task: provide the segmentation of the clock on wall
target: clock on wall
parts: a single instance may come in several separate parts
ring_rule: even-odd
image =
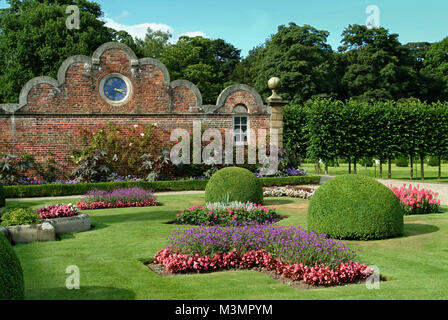
[[[109,104],[118,106],[126,103],[130,98],[132,94],[132,85],[130,80],[125,76],[119,73],[112,73],[107,75],[101,80],[99,89],[101,97]]]

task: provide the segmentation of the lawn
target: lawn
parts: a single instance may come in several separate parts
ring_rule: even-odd
[[[424,169],[425,171],[425,182],[442,183],[448,183],[448,164],[442,164],[442,178],[438,180],[438,167],[436,167],[425,165]],[[392,179],[405,180],[410,180],[410,167],[398,167],[394,164],[392,164]],[[375,173],[375,167],[370,167],[366,168],[358,164],[357,169],[357,173],[373,177],[379,178],[379,166],[376,167],[376,176]],[[348,174],[348,164],[340,164],[340,167],[329,167],[328,170],[329,175],[337,176],[336,175]],[[316,174],[315,165],[311,163],[305,163],[300,167],[306,170],[310,174]],[[418,174],[416,175],[414,166],[414,181],[421,181],[420,169],[420,165],[418,165]],[[388,167],[386,163],[383,167],[383,179],[387,179],[388,175]],[[324,174],[324,166],[321,164],[321,173]],[[352,171],[353,173],[353,166]]]
[[[352,245],[363,250],[359,256],[360,262],[377,265],[382,273],[392,281],[382,282],[379,290],[368,290],[364,284],[300,291],[255,271],[230,271],[196,275],[184,275],[162,278],[144,266],[142,262],[150,258],[167,244],[166,237],[179,226],[166,223],[174,219],[179,210],[203,202],[203,195],[174,195],[157,197],[165,205],[160,207],[116,209],[89,211],[94,229],[88,232],[63,236],[60,242],[36,243],[14,246],[23,266],[26,289],[26,299],[173,299],[311,299],[448,299],[448,208],[443,208],[444,213],[421,216],[410,216],[405,218],[405,235],[400,238],[372,242],[352,241]],[[266,204],[277,208],[278,212],[289,217],[280,223],[306,225],[307,200],[284,198],[268,198]],[[70,291],[65,288],[66,268],[72,265],[79,266],[81,289]],[[31,207],[36,208],[55,202],[47,201],[23,201]],[[74,199],[67,199],[66,204]]]

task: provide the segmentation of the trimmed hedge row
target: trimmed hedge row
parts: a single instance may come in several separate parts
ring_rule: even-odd
[[[169,191],[182,191],[205,190],[208,180],[199,181],[197,180],[187,180],[183,181],[156,181],[150,182],[146,181],[132,182],[114,182],[92,183],[66,184],[29,185],[9,186],[4,186],[4,190],[5,198],[21,198],[44,197],[66,196],[77,195],[82,195],[91,190],[96,189],[106,190],[110,191],[118,187],[120,188],[139,187],[156,192]],[[301,185],[310,184],[318,184],[320,181],[320,176],[311,176],[281,177],[277,177],[259,178],[263,186]]]
[[[5,206],[5,197],[3,185],[0,182],[0,208]]]

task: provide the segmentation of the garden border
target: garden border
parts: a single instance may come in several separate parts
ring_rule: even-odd
[[[51,197],[62,196],[82,195],[91,190],[95,189],[108,190],[112,190],[118,187],[120,188],[139,187],[156,192],[165,191],[184,191],[205,190],[208,180],[185,180],[181,181],[148,181],[126,182],[112,182],[90,183],[68,184],[25,185],[8,186],[4,186],[5,199],[16,198]],[[306,175],[306,176],[272,177],[259,178],[264,186],[262,187],[289,185],[296,185],[319,184],[321,177],[316,175]]]

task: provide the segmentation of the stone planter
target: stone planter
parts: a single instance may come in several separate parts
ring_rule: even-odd
[[[0,227],[0,232],[4,234],[8,240],[14,244],[24,244],[36,241],[40,241],[44,242],[49,241],[56,241],[56,236],[55,229],[50,223],[44,223],[37,225],[27,225],[4,227]]]
[[[70,217],[52,219],[42,220],[45,223],[51,224],[54,227],[56,234],[61,235],[59,234],[75,233],[87,231],[91,229],[90,218],[87,214],[79,214],[81,215]]]

